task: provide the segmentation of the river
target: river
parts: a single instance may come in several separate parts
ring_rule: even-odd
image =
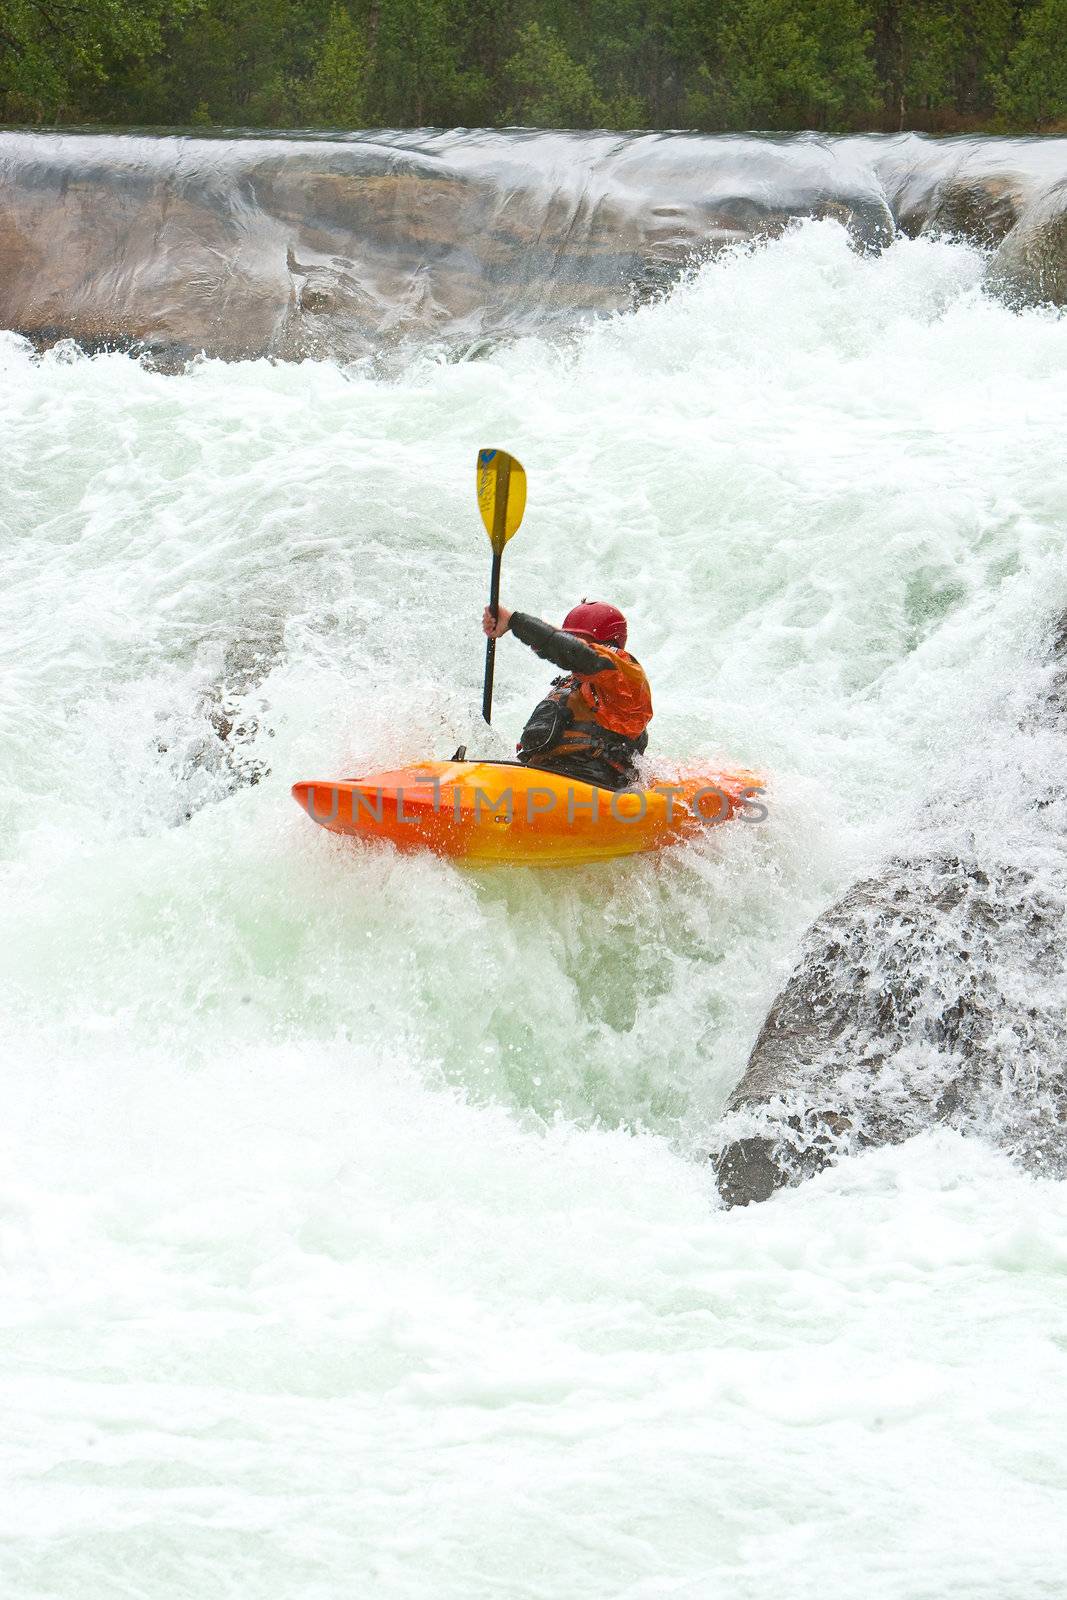
[[[1063,1600],[1067,1565],[1067,1188],[1020,1171],[990,1143],[940,1130],[855,1158],[758,1208],[721,1210],[705,1150],[806,925],[999,739],[1067,591],[1067,319],[1050,309],[1012,311],[986,294],[982,251],[948,239],[904,239],[864,256],[831,220],[807,222],[760,249],[724,253],[633,313],[486,347],[472,360],[425,343],[390,364],[195,360],[181,373],[1,334],[0,1011],[5,1062],[0,1177],[3,1594],[22,1600],[661,1600],[855,1600]],[[664,759],[722,758],[768,771],[770,817],[662,855],[576,871],[475,873],[328,838],[291,803],[288,785],[451,752],[507,756],[547,669],[511,639],[499,646],[493,731],[478,726],[488,548],[474,506],[474,453],[483,444],[514,450],[529,474],[528,514],[504,561],[504,600],[554,619],[585,594],[622,605],[656,699],[651,748]],[[225,751],[219,706],[241,736]]]

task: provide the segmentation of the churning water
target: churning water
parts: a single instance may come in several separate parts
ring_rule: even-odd
[[[1004,739],[1053,617],[1067,606],[1067,318],[1010,312],[983,295],[978,253],[921,239],[863,259],[825,222],[708,266],[666,300],[555,343],[528,338],[464,363],[399,352],[388,371],[207,361],[167,377],[125,360],[1,344],[0,816],[4,1113],[0,1123],[2,1594],[22,1600],[427,1600],[883,1597],[1037,1600],[1067,1595],[1067,1190],[1021,1173],[988,1143],[937,1131],[849,1162],[757,1209],[722,1212],[702,1153],[810,918]],[[453,751],[505,755],[548,672],[510,639],[499,648],[494,731],[478,725],[488,549],[474,509],[474,458],[482,444],[513,449],[529,473],[528,516],[505,558],[504,599],[553,618],[586,593],[622,604],[654,688],[657,757],[724,757],[771,773],[771,819],[716,832],[704,846],[577,872],[475,874],[329,839],[290,802],[289,784]]]

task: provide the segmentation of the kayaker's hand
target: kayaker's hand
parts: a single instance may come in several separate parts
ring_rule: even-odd
[[[487,637],[499,638],[509,629],[512,611],[499,604],[497,617],[495,621],[490,607],[486,606],[483,613],[483,630]]]

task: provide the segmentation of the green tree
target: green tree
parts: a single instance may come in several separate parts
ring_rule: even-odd
[[[6,0],[0,13],[0,100],[6,101],[8,112],[38,120],[76,110],[79,97],[91,93],[93,86],[106,82],[114,62],[126,64],[141,62],[162,48],[164,28],[179,22],[191,10],[191,0],[46,0]]]
[[[555,29],[532,21],[524,26],[518,35],[516,52],[505,64],[504,75],[514,97],[506,120],[548,127],[589,127],[603,123],[605,110],[588,69],[572,57]]]
[[[1041,0],[1024,19],[1021,38],[1012,51],[1004,73],[995,79],[995,96],[997,107],[1011,124],[1040,127],[1067,118],[1067,0]]]
[[[170,121],[205,120],[217,125],[269,125],[272,120],[290,121],[292,112],[285,95],[286,34],[291,8],[289,0],[207,0],[170,42],[167,82],[174,108]]]
[[[601,97],[606,121],[611,126],[663,125],[664,121],[679,120],[687,46],[694,22],[708,0],[586,0],[576,5],[563,0],[547,0],[537,8],[539,21],[555,28],[572,56],[586,67]]]
[[[823,0],[817,5],[798,7],[789,0],[730,0],[719,27],[714,66],[705,65],[690,96],[690,106],[702,125],[777,129],[810,127],[822,129],[854,126],[867,116],[875,103],[876,84],[869,52],[871,41],[865,12],[858,0]]]
[[[321,42],[314,54],[310,77],[296,90],[296,101],[302,118],[309,123],[324,126],[355,128],[364,125],[368,68],[368,54],[365,31],[342,5],[334,3]]]
[[[437,122],[448,122],[450,106],[464,87],[459,69],[450,13],[445,0],[371,0],[364,12],[368,54],[368,110],[374,121],[393,126],[421,126]]]
[[[504,64],[514,50],[516,34],[528,7],[528,0],[449,0],[448,25],[456,62],[448,121],[469,126],[492,124],[502,118],[501,90]]]
[[[872,0],[874,55],[886,123],[900,129],[917,121],[936,126],[940,116],[979,115],[993,108],[993,71],[1004,62],[1017,34],[1017,0]]]

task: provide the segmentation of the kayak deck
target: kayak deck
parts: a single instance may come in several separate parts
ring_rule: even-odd
[[[574,865],[643,852],[670,844],[741,814],[763,787],[761,777],[746,769],[710,770],[677,778],[652,779],[648,787],[614,792],[517,763],[483,761],[431,762],[356,779],[310,780],[293,784],[292,795],[315,823],[335,833],[388,842],[402,850],[428,850],[451,859],[487,865]]]

